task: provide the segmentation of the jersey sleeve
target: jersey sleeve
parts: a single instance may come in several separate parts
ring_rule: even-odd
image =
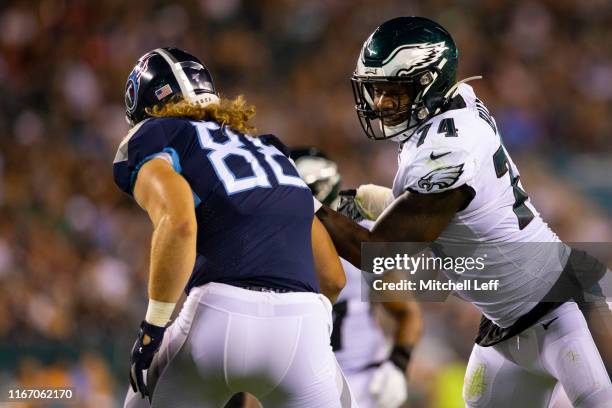
[[[147,162],[155,158],[160,157],[168,161],[179,174],[182,171],[179,153],[173,143],[174,135],[178,132],[173,128],[178,126],[178,124],[165,120],[149,120],[132,129],[121,143],[118,149],[113,165],[114,181],[121,190],[131,195],[140,168]]]
[[[463,185],[472,185],[479,165],[477,158],[469,152],[452,146],[448,147],[436,148],[423,146],[417,153],[413,161],[401,166],[398,172],[397,179],[403,191],[409,191],[421,193],[437,193],[457,188]]]

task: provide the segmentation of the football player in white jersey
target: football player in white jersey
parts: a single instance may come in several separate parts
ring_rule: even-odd
[[[340,294],[333,308],[334,319],[331,343],[339,364],[348,381],[358,405],[362,408],[397,408],[407,400],[407,371],[411,353],[422,332],[422,324],[419,304],[412,300],[380,302],[382,306],[395,323],[392,346],[386,339],[382,328],[374,315],[373,305],[369,301],[368,286],[361,271],[346,261],[341,259],[346,276],[346,285]],[[337,164],[329,159],[316,148],[294,149],[291,154],[300,175],[310,188],[317,199],[369,229],[373,226],[373,221],[366,219],[354,202],[354,197],[339,192],[341,179]],[[362,297],[362,287],[367,289]]]
[[[547,407],[556,382],[560,382],[575,407],[612,407],[612,384],[583,316],[571,299],[584,294],[585,289],[593,287],[606,272],[606,267],[584,252],[574,250],[562,243],[541,218],[521,185],[518,171],[503,144],[495,121],[466,81],[456,81],[458,51],[450,34],[437,23],[421,17],[400,17],[385,22],[372,33],[363,46],[352,81],[358,116],[365,132],[371,139],[391,139],[400,143],[399,168],[389,195],[384,188],[359,187],[356,199],[374,217],[384,209],[371,230],[361,227],[324,205],[317,213],[332,237],[340,255],[361,269],[361,245],[370,242],[437,242],[445,248],[468,243],[475,250],[486,247],[489,253],[486,269],[464,277],[499,279],[498,291],[457,291],[460,295],[474,304],[484,315],[466,373],[463,392],[466,405],[472,407]],[[453,271],[445,271],[449,279],[462,278]],[[579,283],[568,290],[568,282]]]

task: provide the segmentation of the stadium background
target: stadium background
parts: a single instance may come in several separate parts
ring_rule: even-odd
[[[414,14],[434,18],[450,30],[460,50],[460,78],[481,74],[485,79],[471,83],[496,118],[508,148],[520,167],[523,182],[533,202],[564,240],[610,242],[612,201],[611,162],[612,106],[612,4],[606,0],[449,1],[235,0],[207,0],[175,2],[106,0],[102,2],[47,0],[43,1],[2,1],[0,16],[0,384],[74,386],[82,407],[116,407],[127,387],[127,353],[144,312],[150,227],[145,214],[113,185],[111,169],[116,146],[127,130],[122,107],[125,80],[137,58],[150,49],[171,44],[200,56],[212,72],[219,91],[230,98],[242,93],[257,109],[256,125],[262,132],[278,134],[288,146],[317,145],[339,162],[346,187],[366,182],[390,184],[396,169],[396,145],[366,140],[357,122],[349,79],[363,41],[378,24],[391,17]],[[425,336],[416,351],[410,381],[412,407],[461,407],[460,386],[479,316],[471,306],[454,300],[425,307]]]

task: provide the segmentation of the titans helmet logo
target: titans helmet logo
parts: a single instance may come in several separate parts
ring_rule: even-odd
[[[154,55],[152,54],[147,54],[140,60],[136,66],[132,71],[129,76],[126,85],[125,94],[124,98],[126,107],[129,112],[133,112],[137,105],[138,96],[138,92],[140,85],[140,81],[142,74],[146,71],[148,67],[148,63],[149,59]]]

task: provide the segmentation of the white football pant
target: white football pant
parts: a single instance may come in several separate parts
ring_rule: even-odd
[[[312,293],[280,293],[258,292],[218,283],[210,283],[203,286],[192,289],[179,315],[166,331],[162,344],[147,373],[147,385],[154,389],[151,407],[207,407],[222,408],[235,392],[249,392],[258,398],[264,406],[274,407],[333,408],[356,407],[346,381],[337,363],[330,344],[330,336],[332,325],[331,304],[324,296]],[[148,401],[129,389],[125,403],[126,408],[149,407]]]
[[[557,381],[561,384],[574,407],[581,408],[595,408],[612,407],[612,385],[601,358],[582,314],[575,303],[567,302],[545,316],[537,323],[520,334],[490,347],[474,346],[467,368],[463,389],[463,396],[467,407],[493,407],[498,408],[513,407],[530,408],[544,408],[548,406]]]

